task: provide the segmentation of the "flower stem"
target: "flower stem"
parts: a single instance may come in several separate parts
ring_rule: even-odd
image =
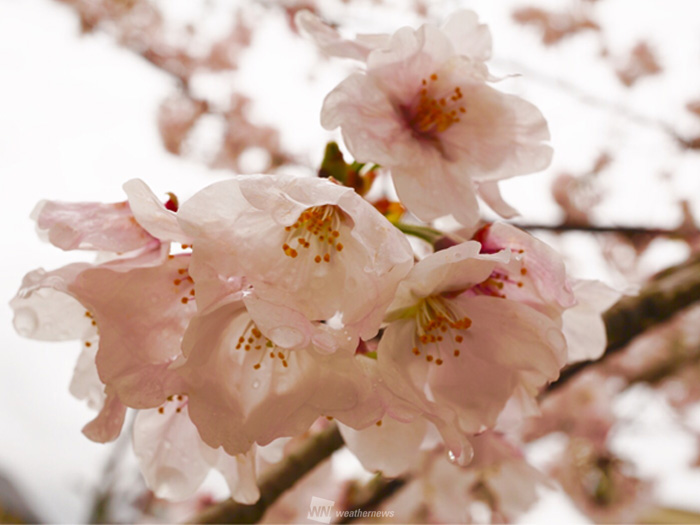
[[[417,225],[398,222],[393,223],[399,230],[408,235],[411,235],[426,241],[433,246],[437,240],[446,236],[444,232],[425,226]]]
[[[344,445],[344,441],[334,422],[322,431],[308,438],[299,448],[288,455],[279,463],[273,465],[265,472],[261,476],[258,482],[261,495],[259,501],[252,505],[243,505],[229,499],[212,506],[190,519],[188,523],[256,523],[261,519],[266,511],[283,493],[289,489],[306,474]]]

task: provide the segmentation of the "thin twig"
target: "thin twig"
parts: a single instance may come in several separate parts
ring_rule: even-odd
[[[517,223],[516,223],[512,223],[517,227],[526,230],[533,230],[550,231],[558,233],[573,232],[599,233],[602,234],[618,234],[628,236],[660,236],[673,238],[678,237],[684,237],[688,235],[680,230],[656,228],[633,227],[627,226],[603,226],[587,224],[564,223],[558,224]]]
[[[331,424],[328,428],[308,438],[298,449],[287,456],[281,462],[271,466],[259,479],[260,499],[254,505],[243,505],[229,499],[211,507],[191,519],[188,523],[257,523],[263,516],[266,511],[284,492],[290,488],[306,474],[345,444],[336,424]]]

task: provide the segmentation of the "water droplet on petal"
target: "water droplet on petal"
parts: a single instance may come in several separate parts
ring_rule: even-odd
[[[473,458],[473,449],[470,447],[466,449],[463,449],[459,456],[458,456],[451,450],[448,451],[448,460],[452,463],[462,467],[466,466],[470,464]]]
[[[305,340],[303,333],[299,330],[293,327],[276,327],[270,331],[270,339],[278,346],[285,348],[291,348],[299,345]]]
[[[31,337],[36,331],[38,329],[39,323],[37,316],[34,310],[27,308],[20,308],[15,311],[14,322],[14,326],[17,332],[22,336],[27,337]]]
[[[172,467],[166,466],[159,467],[154,476],[153,483],[153,487],[157,495],[162,498],[173,499],[182,499],[189,493],[191,485],[187,476],[182,472]]]

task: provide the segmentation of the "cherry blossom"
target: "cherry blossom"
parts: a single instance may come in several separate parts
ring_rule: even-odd
[[[256,317],[265,310],[251,291],[230,296],[192,318],[183,341],[183,351],[186,361],[177,370],[186,383],[189,413],[204,441],[211,447],[222,447],[230,455],[245,453],[255,444],[265,445],[280,437],[290,437],[306,431],[319,416],[337,419],[359,429],[381,418],[381,405],[373,396],[372,384],[362,365],[367,358],[346,352],[328,353],[315,348],[313,331],[321,329],[306,321],[309,332],[306,337],[297,338],[298,333],[275,337],[268,327]],[[299,316],[296,312],[274,305],[278,315]],[[282,347],[272,339],[285,343]]]
[[[184,203],[178,213],[178,218],[185,232],[193,238],[195,246],[190,272],[198,286],[206,286],[208,281],[243,277],[255,288],[256,296],[267,302],[288,306],[312,321],[328,321],[329,325],[345,327],[351,333],[346,345],[354,351],[357,335],[367,340],[375,335],[398,283],[412,265],[413,255],[406,238],[368,203],[352,190],[322,179],[302,178],[268,175],[252,175],[216,183],[201,191]]]
[[[550,465],[549,472],[559,483],[579,509],[598,523],[637,523],[643,515],[649,511],[653,504],[652,496],[654,487],[652,482],[637,476],[633,465],[608,451],[602,451],[584,439],[570,439],[566,450]]]
[[[360,461],[367,470],[381,472],[383,476],[392,477],[401,476],[413,467],[424,442],[430,442],[429,435],[429,426],[425,419],[418,418],[406,423],[398,421],[390,417],[384,417],[374,424],[360,430],[354,429],[345,425],[338,425],[346,445]]]
[[[594,360],[600,358],[605,351],[607,339],[605,325],[601,315],[620,299],[622,294],[616,291],[599,281],[578,280],[572,284],[577,303],[574,307],[569,309],[563,314],[564,330],[568,345],[569,363],[585,360]]]
[[[230,456],[224,452],[207,446],[200,438],[196,428],[188,416],[188,400],[184,395],[169,395],[160,407],[137,411],[133,426],[133,447],[142,473],[148,486],[158,497],[174,500],[182,500],[192,495],[200,486],[211,469],[216,469],[223,475],[235,500],[247,504],[254,503],[260,497],[256,482],[256,457],[258,449],[253,447],[246,455]],[[86,399],[89,407],[101,411],[107,400],[103,391],[105,386],[99,377],[95,361],[96,346],[85,346],[78,361],[71,384],[71,391],[78,399]]]
[[[260,495],[256,482],[256,450],[252,449],[246,454],[231,457],[220,449],[214,449],[203,443],[195,427],[188,417],[187,399],[181,395],[170,397],[161,407],[139,411],[135,419],[133,436],[134,450],[148,486],[160,497],[175,500],[182,500],[192,495],[200,486],[209,472],[213,468],[219,471],[224,477],[230,490],[232,498],[240,503],[251,504],[258,500]]]
[[[599,281],[573,279],[568,276],[562,259],[550,246],[531,235],[511,225],[495,223],[483,227],[475,233],[474,239],[482,243],[481,253],[493,253],[507,248],[519,254],[521,278],[517,281],[507,280],[502,283],[503,293],[516,300],[523,302],[551,316],[562,315],[563,331],[567,341],[568,363],[599,358],[605,350],[607,338],[602,314],[618,300],[622,294]]]
[[[469,241],[429,256],[416,264],[399,288],[387,316],[389,323],[378,346],[378,368],[386,386],[396,397],[386,410],[392,417],[405,421],[420,413],[437,426],[455,457],[468,460],[468,445],[464,445],[464,435],[479,432],[494,425],[509,398],[516,396],[525,403],[536,395],[540,387],[556,378],[566,361],[566,343],[561,330],[560,314],[551,316],[557,309],[553,307],[536,308],[537,302],[525,300],[516,293],[510,298],[510,285],[518,292],[526,287],[522,280],[527,277],[522,260],[529,261],[527,252],[520,258],[506,250],[491,254],[479,253],[482,247],[478,242]]]
[[[373,162],[391,170],[396,190],[403,204],[419,218],[427,222],[450,213],[465,226],[473,226],[479,218],[476,196],[478,192],[499,213],[510,217],[516,212],[502,200],[496,183],[499,180],[544,169],[549,164],[552,152],[546,141],[550,139],[547,124],[538,109],[519,97],[499,92],[488,84],[493,80],[484,64],[491,54],[491,39],[488,30],[471,10],[456,12],[441,29],[432,24],[425,24],[416,30],[406,27],[400,29],[388,39],[373,38],[366,59],[366,71],[351,74],[326,97],[322,111],[322,125],[329,130],[340,127],[346,146],[359,162]],[[318,27],[318,21],[303,25],[327,50],[346,56],[360,57],[369,44],[364,41],[344,41]]]
[[[172,215],[140,181],[132,181],[128,186],[131,204],[123,203],[117,205],[44,203],[37,216],[39,227],[50,232],[49,239],[63,247],[100,249],[114,252],[105,263],[75,263],[50,272],[41,269],[28,273],[12,303],[17,331],[27,337],[45,340],[81,339],[84,347],[71,388],[78,397],[86,398],[90,405],[101,411],[96,418],[84,428],[86,435],[95,441],[111,441],[119,435],[127,406],[138,408],[158,407],[169,395],[182,391],[177,374],[168,368],[180,354],[180,342],[188,322],[195,310],[193,281],[187,273],[190,254],[168,255],[169,242],[156,238],[140,225],[132,211],[132,207],[155,234],[165,232],[165,238],[184,237]],[[100,382],[104,385],[104,398],[98,391],[90,361],[93,357]],[[130,250],[127,255],[119,255],[119,250]],[[79,220],[83,213],[87,220]]]

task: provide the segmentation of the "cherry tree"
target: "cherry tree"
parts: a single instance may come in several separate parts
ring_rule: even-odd
[[[96,412],[82,431],[93,442],[116,442],[111,466],[121,462],[129,439],[145,484],[136,499],[108,483],[95,504],[92,519],[110,521],[125,508],[131,520],[225,523],[332,521],[437,523],[518,521],[555,492],[584,517],[596,522],[694,520],[693,508],[671,508],[658,494],[657,483],[620,444],[632,423],[619,409],[635,395],[663,403],[691,439],[700,442],[697,423],[700,268],[693,194],[665,203],[664,213],[678,217],[675,224],[631,212],[628,223],[620,213],[630,181],[622,176],[639,167],[625,143],[576,147],[587,121],[567,122],[569,108],[557,112],[558,97],[601,114],[662,137],[683,171],[697,163],[697,98],[679,102],[690,123],[678,130],[663,116],[616,104],[548,69],[557,56],[574,56],[576,42],[586,38],[599,50],[583,67],[603,69],[617,89],[633,98],[648,82],[668,74],[653,42],[636,41],[622,53],[610,42],[608,0],[585,0],[560,11],[522,4],[490,9],[494,29],[471,8],[416,1],[408,7],[387,2],[264,2],[227,6],[211,1],[178,17],[155,0],[61,0],[77,15],[84,33],[101,33],[173,79],[173,88],[154,119],[164,150],[186,162],[204,165],[222,177],[216,182],[202,178],[198,192],[152,187],[147,178],[124,178],[124,195],[109,203],[41,200],[31,215],[40,237],[61,250],[80,253],[80,262],[28,272],[11,302],[18,334],[43,341],[76,340],[82,346],[69,391]],[[325,140],[295,148],[284,125],[254,115],[272,101],[237,90],[237,83],[263,33],[256,26],[274,16],[290,40],[306,46],[327,89],[314,117]],[[540,68],[495,54],[505,23],[544,59]],[[213,469],[222,476],[229,498],[214,500],[205,481]],[[309,61],[290,54],[300,78]],[[229,23],[224,31],[210,29],[225,14]],[[306,137],[305,127],[291,125],[291,135]],[[680,248],[676,260],[654,254]],[[555,102],[548,106],[540,90],[550,90]],[[269,76],[284,93],[286,78]],[[555,210],[545,220],[537,207]]]

